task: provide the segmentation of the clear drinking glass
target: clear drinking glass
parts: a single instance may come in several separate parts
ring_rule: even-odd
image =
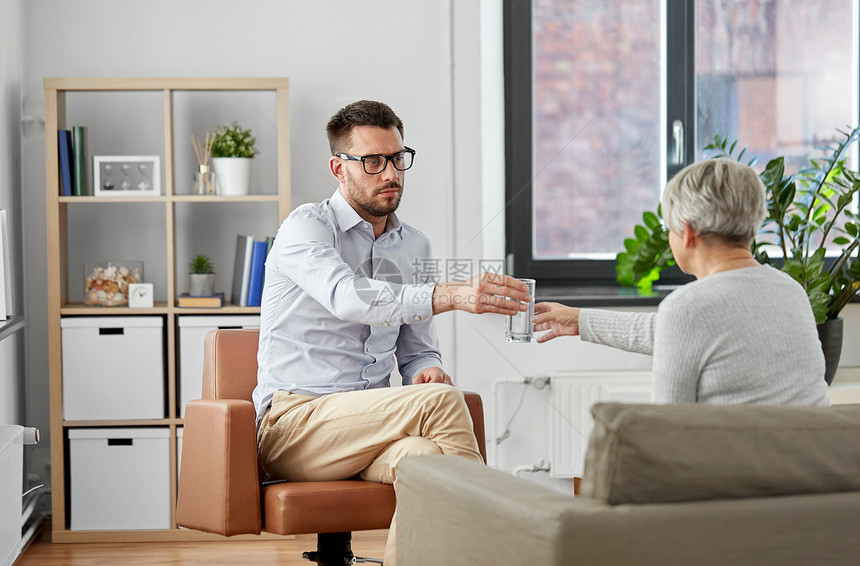
[[[534,314],[535,279],[517,279],[528,286],[528,293],[532,297],[527,311],[520,312],[515,315],[506,317],[506,327],[505,338],[506,342],[523,343],[533,342],[534,338],[534,329],[532,321]]]

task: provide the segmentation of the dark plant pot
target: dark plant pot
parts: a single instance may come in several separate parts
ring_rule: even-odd
[[[827,320],[817,326],[819,338],[824,353],[826,369],[825,372],[825,380],[828,386],[832,383],[839,364],[843,340],[843,319],[841,318]]]

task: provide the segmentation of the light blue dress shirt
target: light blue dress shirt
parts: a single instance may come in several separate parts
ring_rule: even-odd
[[[441,358],[432,313],[433,273],[422,273],[419,267],[432,257],[429,242],[423,233],[399,221],[394,213],[388,216],[385,232],[374,240],[372,225],[361,218],[337,190],[331,198],[322,202],[299,206],[282,223],[265,264],[265,283],[262,296],[260,339],[258,354],[258,381],[253,397],[259,421],[277,390],[314,395],[386,387],[396,362],[405,384],[411,383],[412,376],[429,367],[441,367]]]

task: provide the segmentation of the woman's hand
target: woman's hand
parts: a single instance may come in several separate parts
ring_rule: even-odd
[[[562,305],[558,303],[546,302],[536,303],[534,311],[535,315],[533,319],[535,332],[548,330],[549,332],[538,337],[537,342],[542,343],[560,336],[575,336],[579,335],[579,317],[580,309]]]

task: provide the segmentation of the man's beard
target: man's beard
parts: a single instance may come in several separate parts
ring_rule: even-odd
[[[365,212],[370,215],[377,217],[384,217],[393,212],[398,208],[402,195],[402,184],[396,181],[391,181],[373,189],[373,194],[386,189],[395,188],[399,190],[397,196],[392,199],[386,199],[388,204],[376,202],[372,197],[365,197],[360,190],[360,186],[352,176],[347,171],[347,193],[355,204]]]

